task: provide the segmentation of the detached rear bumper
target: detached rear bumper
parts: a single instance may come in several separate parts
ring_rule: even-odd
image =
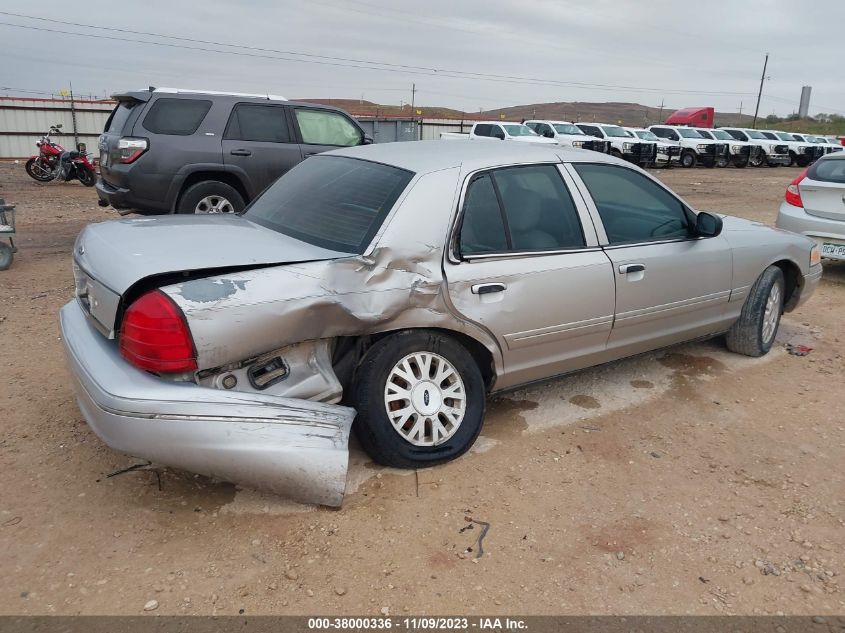
[[[73,380],[79,407],[88,424],[103,441],[114,449],[152,461],[283,495],[300,501],[333,506],[341,506],[346,484],[349,433],[355,413],[351,408],[303,400],[205,388],[193,384],[166,381],[132,367],[119,354],[116,344],[95,331],[76,302],[70,302],[60,310],[60,324],[66,357]]]

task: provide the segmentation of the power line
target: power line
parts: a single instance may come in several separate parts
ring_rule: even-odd
[[[625,90],[634,92],[723,96],[745,96],[752,93],[721,91],[698,91],[677,89],[647,88],[632,86],[580,82],[455,70],[396,64],[348,58],[338,58],[293,51],[279,51],[237,44],[228,44],[196,40],[195,43],[205,43],[250,51],[262,51],[276,54],[270,55],[259,52],[248,52],[153,41],[63,30],[4,22],[0,22],[0,26],[122,42],[129,42],[164,47],[266,59],[355,68],[359,69],[460,79],[472,79],[495,82],[554,87],[575,87],[596,90]],[[123,29],[65,22],[4,12],[0,12],[3,15],[67,24],[84,28],[111,30],[124,33],[185,41],[190,41],[190,38]],[[310,59],[300,59],[289,55],[306,56]]]

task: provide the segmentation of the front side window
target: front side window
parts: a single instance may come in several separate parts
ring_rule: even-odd
[[[727,133],[732,137],[737,140],[744,141],[748,140],[745,134],[740,130],[727,130]]]
[[[770,140],[775,140],[775,141],[779,140],[777,136],[773,133],[769,132],[762,132],[763,137]]]
[[[777,133],[777,137],[781,140],[786,141],[794,141],[797,140],[793,138],[790,134],[786,133]]]
[[[637,130],[635,133],[640,139],[652,141],[659,141],[658,137],[652,132],[648,130]]]
[[[581,124],[577,126],[584,134],[598,138],[603,139],[604,137],[598,126]]]
[[[769,137],[767,137],[760,132],[755,130],[748,130],[747,133],[750,138],[755,139],[761,140],[765,140]]]
[[[701,130],[697,130],[701,137],[709,140],[713,140],[713,136],[711,135],[709,131]]]
[[[602,128],[608,137],[620,137],[618,138],[627,137],[631,136],[623,128],[616,126],[602,126]]]
[[[677,138],[675,134],[672,130],[665,128],[651,128],[655,135],[661,138],[668,138],[674,140]]]
[[[307,144],[341,146],[353,146],[360,145],[363,139],[361,131],[345,116],[336,112],[303,108],[296,108],[295,113],[303,143]]]
[[[213,104],[210,100],[204,100],[169,98],[160,98],[155,101],[143,121],[143,127],[152,133],[170,135],[190,135],[195,133]]]
[[[660,240],[688,238],[690,234],[687,212],[681,202],[667,191],[649,178],[631,169],[614,165],[594,164],[574,164],[575,169],[582,179],[595,203],[610,244],[634,243]]]
[[[726,140],[730,141],[734,138],[729,134],[723,130],[718,129],[714,129],[707,132],[714,138],[718,140]]]
[[[363,253],[412,177],[412,172],[379,163],[337,156],[314,156],[299,164],[281,177],[254,201],[244,216],[251,221],[312,245],[346,253]]]
[[[554,124],[553,126],[557,132],[557,133],[565,135],[582,135],[583,133],[578,127],[573,124]]]
[[[551,164],[497,169],[477,177],[469,185],[465,199],[464,212],[461,228],[461,253],[467,255],[483,253],[555,250],[584,247],[585,241],[575,205],[556,167]]]
[[[284,110],[281,106],[246,104],[237,104],[232,112],[224,134],[224,139],[230,139],[259,142],[289,143],[290,139]]]
[[[536,136],[537,134],[527,126],[520,124],[513,124],[511,125],[505,125],[503,126],[506,131],[509,135],[513,137],[526,136]]]

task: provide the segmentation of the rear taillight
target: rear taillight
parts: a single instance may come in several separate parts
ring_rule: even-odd
[[[196,353],[191,334],[183,313],[173,300],[160,290],[155,290],[143,295],[130,305],[124,316],[120,334],[119,347],[121,355],[134,366],[144,370],[159,373],[191,372],[197,370]]]
[[[799,184],[806,176],[808,168],[802,171],[790,184],[787,188],[785,194],[785,201],[790,205],[803,208],[803,204],[799,189]]]
[[[133,162],[145,152],[146,152],[149,146],[147,139],[139,138],[119,138],[118,143],[119,157],[118,159],[120,163],[128,164]]]

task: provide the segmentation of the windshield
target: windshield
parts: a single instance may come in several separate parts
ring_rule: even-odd
[[[583,133],[578,127],[573,124],[554,124],[553,127],[557,133],[565,135],[583,135]]]
[[[400,195],[413,177],[413,173],[395,167],[352,158],[331,156],[318,156],[306,159],[277,180],[250,206],[244,215],[248,220],[307,243],[324,248],[347,253],[363,253]]]
[[[513,124],[509,125],[501,125],[509,135],[514,137],[521,136],[538,136],[535,132],[527,126],[522,124]]]
[[[790,135],[791,134],[781,132],[780,133],[776,133],[777,137],[781,140],[786,141],[793,141],[797,140]]]
[[[699,139],[704,138],[699,132],[693,129],[685,128],[680,128],[678,131],[682,137],[687,138]]]
[[[616,126],[607,125],[601,127],[608,137],[631,137],[622,127]]]
[[[767,136],[766,138],[761,132],[754,130],[747,130],[746,132],[749,137],[753,139],[760,139],[767,140]]]
[[[654,133],[649,130],[638,130],[634,132],[640,139],[652,141],[658,141],[660,140]]]
[[[715,139],[722,140],[726,140],[730,141],[735,140],[732,136],[723,130],[714,129],[708,131]]]

